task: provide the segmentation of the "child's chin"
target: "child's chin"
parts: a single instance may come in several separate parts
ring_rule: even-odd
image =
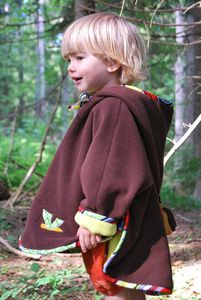
[[[77,87],[78,92],[81,93],[86,93],[87,92],[86,89],[81,88]]]

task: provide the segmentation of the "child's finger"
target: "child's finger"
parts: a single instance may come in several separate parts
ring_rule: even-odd
[[[79,237],[80,247],[83,253],[86,253],[87,251],[86,245],[85,244],[84,237],[81,235],[79,235]]]
[[[94,249],[97,245],[97,243],[96,236],[97,235],[93,234],[91,236],[91,245]]]
[[[101,235],[96,235],[96,242],[99,243],[103,240],[102,239]]]
[[[89,250],[89,236],[88,231],[87,231],[80,229],[79,232],[79,237],[80,245],[82,252],[86,253],[87,251],[88,248]]]
[[[84,235],[84,238],[85,246],[87,249],[91,249],[92,248],[91,241],[91,233],[88,234],[88,233]]]

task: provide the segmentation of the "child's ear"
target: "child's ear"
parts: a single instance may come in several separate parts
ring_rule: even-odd
[[[107,63],[107,71],[111,73],[116,71],[120,68],[120,64],[115,61],[111,61]]]

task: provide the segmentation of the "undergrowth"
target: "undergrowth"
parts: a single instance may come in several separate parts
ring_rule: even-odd
[[[29,275],[20,275],[19,277],[8,280],[7,276],[9,272],[5,267],[1,269],[1,274],[2,278],[5,274],[5,279],[1,280],[0,285],[0,300],[15,300],[43,300],[47,299],[51,300],[64,299],[73,299],[73,294],[82,293],[88,291],[88,287],[83,282],[79,284],[78,278],[82,276],[83,272],[85,271],[84,268],[69,268],[65,270],[61,270],[54,272],[49,272],[43,268],[42,270],[38,263],[34,262],[31,266],[31,270],[29,270]]]

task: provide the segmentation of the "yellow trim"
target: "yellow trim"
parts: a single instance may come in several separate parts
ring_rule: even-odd
[[[161,204],[160,203],[160,207],[162,215],[164,227],[166,235],[169,235],[173,233],[171,232],[173,232],[169,223],[167,214],[163,208]]]
[[[99,234],[105,236],[113,236],[116,232],[117,228],[116,224],[112,224],[107,222],[101,221],[92,217],[87,216],[79,212],[77,212],[74,219],[75,219],[76,223],[92,232],[92,233],[97,234]]]
[[[114,253],[117,246],[118,245],[122,235],[122,231],[120,231],[116,233],[113,238],[109,241],[108,245],[108,249],[107,258],[108,260],[113,253]]]
[[[49,230],[50,231],[59,232],[63,232],[63,230],[62,229],[58,227],[54,228],[48,228],[46,224],[42,223],[41,223],[40,227],[43,229]]]
[[[143,90],[135,86],[127,85],[125,86],[128,88],[130,88],[137,91],[142,93],[143,91]]]

